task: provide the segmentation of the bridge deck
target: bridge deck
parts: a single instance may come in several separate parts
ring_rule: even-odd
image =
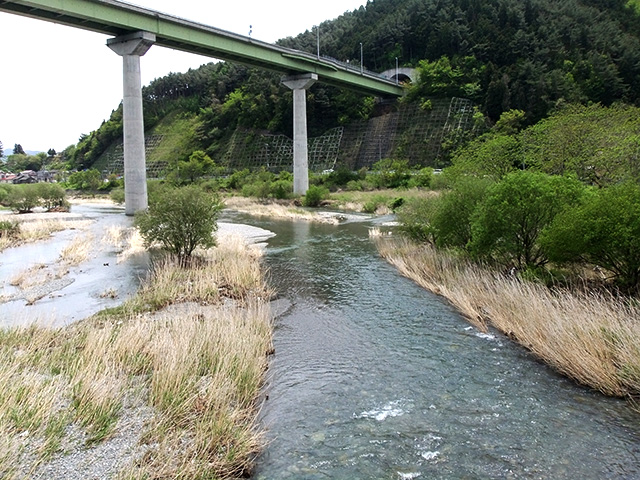
[[[278,46],[178,17],[114,0],[0,0],[0,11],[16,14],[67,25],[104,34],[116,36],[136,31],[147,31],[155,34],[157,45],[289,74],[317,73],[323,82],[373,95],[384,96],[401,96],[404,90],[394,82],[372,72],[353,69],[339,62],[304,52]]]

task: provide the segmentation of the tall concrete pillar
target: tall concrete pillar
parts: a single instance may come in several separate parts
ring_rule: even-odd
[[[309,187],[308,172],[308,151],[307,128],[306,103],[306,90],[318,80],[317,74],[311,73],[292,76],[283,77],[281,81],[284,85],[293,90],[293,107],[294,111],[293,120],[293,149],[294,163],[293,167],[294,183],[294,194],[305,195]]]
[[[132,215],[138,211],[147,209],[148,204],[147,193],[144,128],[140,66],[140,56],[144,55],[153,44],[156,38],[154,34],[147,32],[136,32],[107,40],[107,46],[116,53],[123,57],[123,110],[125,209],[126,215]]]

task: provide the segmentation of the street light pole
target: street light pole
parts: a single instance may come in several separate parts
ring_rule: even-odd
[[[363,69],[364,71],[363,64],[363,45],[361,41],[360,44],[360,72],[362,76],[363,74]]]
[[[319,61],[320,57],[320,35],[319,24],[316,28],[317,38],[317,58]]]
[[[396,85],[398,85],[398,77],[399,73],[398,68],[398,57],[395,57],[396,66],[395,81]]]

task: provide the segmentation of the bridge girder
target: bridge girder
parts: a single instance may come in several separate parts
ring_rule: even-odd
[[[156,45],[279,72],[288,75],[315,73],[322,82],[372,95],[394,97],[403,96],[403,89],[390,80],[371,72],[352,69],[338,62],[311,54],[271,44],[195,22],[115,0],[0,0],[0,11],[21,15],[114,36],[118,36],[138,31],[146,31],[156,35]]]

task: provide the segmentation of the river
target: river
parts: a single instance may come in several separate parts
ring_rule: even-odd
[[[258,461],[254,477],[259,480],[287,479],[550,479],[640,479],[640,418],[624,401],[608,398],[567,381],[495,331],[486,335],[471,327],[445,300],[421,289],[381,259],[368,235],[368,228],[383,220],[362,218],[336,226],[253,218],[226,212],[226,220],[250,223],[278,234],[269,240],[265,258],[271,283],[279,295],[278,307],[284,311],[275,319],[275,353],[269,373],[261,415],[268,443]]]

